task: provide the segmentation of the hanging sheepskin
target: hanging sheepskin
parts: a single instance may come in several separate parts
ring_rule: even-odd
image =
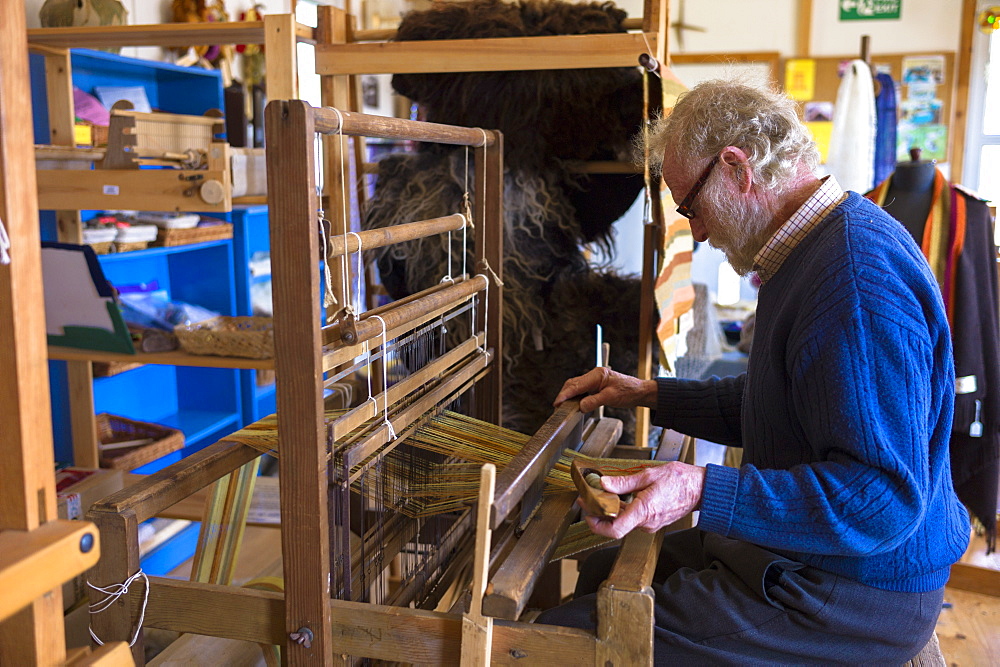
[[[564,380],[594,366],[595,325],[601,324],[612,347],[611,366],[624,372],[636,372],[638,338],[639,280],[588,265],[583,246],[593,242],[610,249],[613,243],[613,223],[626,212],[643,188],[642,175],[620,174],[582,175],[570,170],[574,162],[631,159],[631,139],[642,127],[643,77],[637,68],[617,68],[441,74],[398,74],[393,77],[393,88],[419,105],[423,119],[433,122],[501,130],[505,144],[504,328],[505,332],[504,425],[525,432],[534,432],[551,412],[551,402]],[[430,10],[407,13],[399,28],[396,40],[455,39],[622,32],[625,13],[610,3],[573,4],[556,0],[507,3],[496,0],[475,0],[471,2],[435,4]],[[467,183],[472,191],[465,148],[422,144],[415,153],[391,155],[380,161],[376,188],[364,221],[366,229],[447,215],[460,210]],[[383,283],[395,299],[434,285],[445,274],[447,241],[423,239],[385,249],[377,259]],[[461,241],[453,238],[453,265],[461,267]],[[659,100],[659,87],[655,83],[649,98]],[[632,414],[622,410],[617,416],[629,422]]]

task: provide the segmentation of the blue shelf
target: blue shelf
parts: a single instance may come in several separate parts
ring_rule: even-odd
[[[234,271],[237,315],[249,316],[254,314],[251,299],[251,286],[269,281],[271,276],[251,276],[249,262],[256,252],[269,252],[270,246],[268,207],[263,205],[233,207],[233,211],[223,216],[233,224],[233,251],[235,264]],[[241,377],[241,383],[243,402],[243,415],[246,423],[251,423],[276,412],[276,406],[274,382],[258,387],[258,371],[244,370]]]
[[[152,109],[177,114],[202,115],[211,109],[224,109],[221,72],[197,67],[181,67],[167,63],[131,58],[89,49],[72,49],[71,62],[73,85],[90,94],[94,94],[94,87],[101,86],[143,87]],[[29,58],[35,135],[35,143],[49,143],[47,93],[45,83],[44,58],[32,53]]]
[[[164,577],[194,555],[200,528],[200,522],[193,522],[168,541],[149,552],[140,561],[140,568],[149,576]]]

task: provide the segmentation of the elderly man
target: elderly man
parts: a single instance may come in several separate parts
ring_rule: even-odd
[[[761,282],[753,349],[745,375],[700,381],[672,378],[642,381],[599,368],[566,382],[555,403],[583,394],[581,408],[643,405],[654,409],[654,423],[714,442],[745,448],[741,468],[668,463],[631,476],[601,478],[605,489],[618,493],[635,492],[635,498],[613,521],[587,517],[593,532],[618,538],[634,529],[655,531],[697,509],[700,513],[697,528],[666,535],[655,579],[655,661],[684,658],[716,664],[845,662],[901,664],[918,653],[934,630],[951,564],[961,556],[970,538],[968,516],[952,489],[948,452],[955,381],[948,324],[936,283],[920,251],[902,225],[857,193],[843,191],[833,177],[816,177],[817,152],[791,101],[779,94],[719,80],[697,86],[656,126],[650,148],[663,155],[662,174],[697,239],[722,249],[738,273],[756,272]],[[544,613],[538,622],[591,627],[594,591],[610,565],[606,556],[584,568],[574,601]]]

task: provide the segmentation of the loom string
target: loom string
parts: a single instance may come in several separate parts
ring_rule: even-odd
[[[393,426],[388,416],[388,373],[383,371],[382,375],[383,383],[383,403],[384,407],[383,418],[383,424],[388,428],[389,441],[395,440],[397,437]],[[382,348],[384,352],[387,348],[387,328],[384,319],[378,315],[372,315],[371,318],[379,320],[382,326],[381,337],[382,335]],[[383,357],[385,363],[385,355]]]
[[[11,247],[10,240],[2,220],[0,218],[0,264],[5,265],[10,264],[11,260],[9,250]]]
[[[323,300],[324,309],[339,303],[333,290],[332,272],[330,267],[329,254],[329,239],[327,229],[328,225],[332,234],[332,224],[326,217],[322,202],[321,163],[321,138],[319,134],[314,139],[314,168],[315,188],[317,199],[320,231],[322,240],[324,261],[323,266],[325,282]]]
[[[348,210],[349,204],[346,191],[346,183],[347,177],[342,168],[340,181],[341,189],[341,209],[343,240],[344,248],[346,254],[349,228]],[[351,302],[347,299],[350,287],[349,272],[349,264],[346,257],[340,261],[342,284],[342,291],[345,314],[351,315],[356,313]],[[346,137],[343,131],[344,121],[341,111],[336,108],[332,108],[338,118],[338,133],[340,137],[340,155],[342,165],[347,154]]]

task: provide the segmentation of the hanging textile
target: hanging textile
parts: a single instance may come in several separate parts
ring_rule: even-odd
[[[1000,475],[1000,346],[1000,319],[997,308],[999,290],[995,257],[993,220],[986,202],[958,186],[949,184],[940,170],[936,170],[931,207],[921,233],[915,236],[941,287],[952,332],[956,375],[956,394],[950,451],[953,482],[958,495],[975,519],[985,527],[988,554],[995,550],[998,479]],[[882,207],[891,186],[891,176],[867,195]]]
[[[663,207],[664,228],[659,253],[661,259],[654,286],[654,293],[659,315],[659,323],[656,331],[664,361],[669,368],[675,368],[676,360],[684,351],[680,348],[693,325],[693,316],[683,317],[692,311],[694,300],[694,288],[691,278],[691,266],[694,244],[688,221],[674,214],[674,204],[663,182],[661,178],[657,184],[648,183],[648,187],[660,187],[659,205]],[[665,113],[675,105],[678,97],[688,89],[667,67],[661,70],[662,76],[662,107]]]
[[[876,119],[875,108],[874,85],[868,64],[861,60],[853,60],[847,67],[839,87],[834,112],[827,166],[829,173],[835,176],[844,189],[864,193],[871,189],[874,181],[873,172]]]
[[[879,92],[875,99],[876,113],[876,130],[875,151],[873,169],[875,183],[880,183],[894,171],[896,162],[897,98],[895,84],[891,76],[885,73],[877,73],[876,78],[879,85]]]

